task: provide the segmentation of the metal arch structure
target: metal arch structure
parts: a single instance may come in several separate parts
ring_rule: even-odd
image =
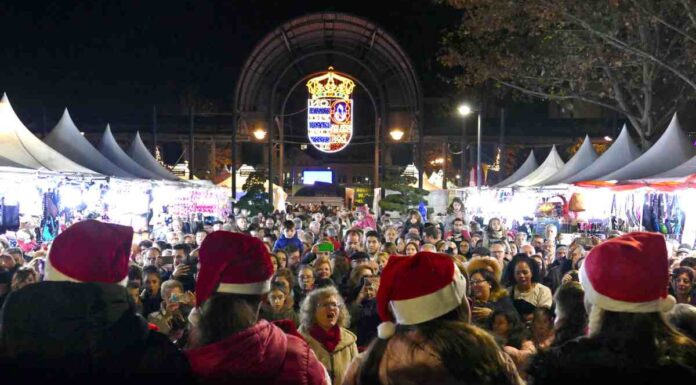
[[[289,97],[304,80],[331,66],[360,85],[370,98],[375,116],[375,187],[379,187],[379,162],[381,145],[384,141],[384,129],[396,125],[411,131],[411,137],[417,137],[420,144],[423,140],[422,123],[423,97],[420,83],[410,58],[391,35],[374,23],[360,17],[343,13],[325,12],[302,16],[286,22],[265,36],[255,47],[247,59],[236,84],[234,100],[233,143],[239,127],[259,125],[267,126],[269,145],[269,194],[272,200],[272,163],[273,143],[278,136],[280,165],[278,173],[281,186],[283,181],[283,154],[285,109]],[[423,160],[421,144],[418,149],[419,185],[422,185]],[[232,189],[234,194],[236,190],[233,165]]]

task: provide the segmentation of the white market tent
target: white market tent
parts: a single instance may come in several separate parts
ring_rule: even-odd
[[[571,183],[594,180],[617,170],[637,159],[642,153],[631,137],[626,126],[624,125],[619,135],[613,144],[589,166],[575,174],[559,182],[562,183]]]
[[[43,142],[28,130],[19,119],[13,109],[5,93],[0,101],[0,154],[15,164],[36,170],[41,169],[66,173],[76,173],[98,175],[98,173],[76,163],[61,154]]]
[[[676,114],[663,134],[655,144],[642,155],[630,163],[620,169],[597,179],[602,180],[625,180],[640,179],[660,174],[677,167],[686,162],[694,155],[693,151],[693,147],[689,139],[680,127]]]
[[[510,185],[516,182],[525,177],[531,173],[538,168],[538,163],[535,156],[533,149],[525,161],[514,173],[504,180],[495,185],[495,187],[501,187]]]
[[[527,176],[512,184],[510,186],[529,187],[534,186],[537,184],[554,175],[564,166],[564,162],[560,157],[554,144],[549,154],[542,164],[535,170]]]
[[[75,125],[66,107],[60,120],[49,134],[44,138],[44,142],[73,161],[77,163],[106,175],[127,178],[135,178],[135,176],[122,169],[113,163],[90,144],[88,140],[83,136]]]
[[[103,134],[98,148],[101,153],[112,162],[120,168],[140,178],[156,180],[163,179],[156,174],[142,167],[125,153],[118,144],[113,136],[109,125],[108,124]]]
[[[162,166],[150,153],[145,146],[140,137],[139,132],[136,132],[136,136],[131,143],[129,150],[128,155],[141,166],[159,177],[157,178],[174,181],[180,181],[182,180]]]
[[[598,157],[598,156],[594,148],[588,135],[586,135],[585,139],[580,147],[573,157],[555,174],[539,183],[536,185],[552,185],[562,183],[567,178],[571,177],[592,164]]]
[[[647,179],[656,179],[677,178],[681,178],[689,176],[696,173],[696,155],[689,160],[673,169],[667,171],[650,177]]]

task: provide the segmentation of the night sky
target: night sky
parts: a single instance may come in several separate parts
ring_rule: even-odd
[[[102,123],[124,119],[149,121],[153,103],[164,109],[177,110],[183,94],[192,94],[215,103],[223,111],[230,110],[236,80],[247,56],[264,36],[285,21],[304,14],[325,11],[338,11],[352,13],[376,22],[393,35],[411,56],[426,88],[437,89],[436,74],[439,68],[435,58],[440,31],[458,17],[452,10],[427,0],[415,1],[379,1],[380,9],[374,8],[375,2],[339,3],[312,1],[67,1],[51,2],[20,0],[4,0],[0,6],[0,28],[4,40],[0,52],[0,89],[9,95],[14,107],[24,121],[39,122],[38,114],[44,116],[49,128],[55,124],[66,105],[77,122]]]

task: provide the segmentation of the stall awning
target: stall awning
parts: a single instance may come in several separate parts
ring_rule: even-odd
[[[551,177],[537,184],[538,185],[551,185],[563,183],[565,179],[574,175],[588,167],[596,160],[598,156],[592,145],[590,138],[587,134],[582,144],[574,156],[555,174]]]
[[[162,166],[149,152],[142,141],[138,132],[136,132],[136,136],[131,143],[129,150],[128,155],[141,166],[156,175],[161,179],[176,181],[181,180],[176,176]]]
[[[546,159],[538,168],[528,175],[520,180],[512,184],[512,186],[527,187],[533,186],[541,182],[555,174],[563,167],[564,163],[560,157],[554,145]]]
[[[538,163],[535,156],[533,149],[525,161],[514,173],[504,180],[498,183],[495,187],[504,187],[512,184],[527,176],[528,175],[538,168]]]
[[[118,144],[113,136],[109,125],[107,125],[99,144],[98,148],[101,153],[120,168],[136,176],[141,178],[158,180],[162,179],[156,174],[142,167],[125,153]]]

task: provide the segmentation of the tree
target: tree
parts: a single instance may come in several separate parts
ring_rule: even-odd
[[[270,203],[269,196],[264,185],[267,180],[266,175],[261,172],[253,172],[248,177],[241,189],[245,192],[245,195],[241,197],[235,206],[241,209],[248,209],[251,217],[259,213],[265,214],[270,213],[274,210]]]
[[[410,176],[397,176],[386,179],[383,183],[383,188],[399,192],[396,194],[388,195],[379,201],[380,208],[387,211],[397,211],[404,214],[408,209],[417,208],[421,201],[427,203],[424,198],[428,193],[428,191],[410,186],[417,183],[417,178]]]
[[[502,92],[512,91],[518,95],[558,101],[581,101],[591,103],[623,114],[631,122],[645,147],[656,133],[656,127],[664,126],[680,104],[696,95],[696,19],[693,8],[694,0],[617,0],[595,1],[560,0],[448,0],[448,4],[462,12],[461,24],[444,34],[439,61],[450,68],[463,70],[452,79],[463,88],[489,85]]]

